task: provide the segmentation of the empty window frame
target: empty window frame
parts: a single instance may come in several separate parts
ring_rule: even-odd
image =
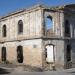
[[[6,37],[7,32],[6,25],[3,25],[2,32],[3,37]]]
[[[23,32],[23,22],[24,21],[20,20],[18,22],[18,34],[24,33]]]
[[[65,20],[65,35],[66,37],[70,37],[70,25],[68,20]]]
[[[53,24],[52,17],[51,16],[47,16],[46,19],[46,30],[49,30],[53,28]]]

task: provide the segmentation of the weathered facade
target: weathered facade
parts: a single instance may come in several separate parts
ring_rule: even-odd
[[[75,24],[75,5],[73,4],[69,5],[67,5],[60,7],[51,7],[51,8],[40,5],[34,6],[31,8],[20,10],[16,12],[9,14],[0,18],[0,59],[1,63],[4,62],[8,61],[10,63],[18,65],[26,65],[43,69],[44,70],[48,70],[52,68],[59,69],[61,69],[75,67]],[[46,20],[46,19],[50,19],[52,23],[52,27],[47,27]]]

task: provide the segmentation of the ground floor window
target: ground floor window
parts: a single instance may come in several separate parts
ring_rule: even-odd
[[[1,58],[3,59],[1,60],[5,62],[6,60],[6,47],[2,47],[2,53],[0,54],[2,54]]]
[[[17,61],[20,63],[24,62],[23,61],[23,47],[22,46],[18,46],[17,49]]]

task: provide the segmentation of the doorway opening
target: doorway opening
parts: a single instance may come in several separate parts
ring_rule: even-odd
[[[1,52],[2,56],[1,57],[3,62],[6,62],[6,47],[2,47],[2,54]]]
[[[54,63],[54,45],[50,44],[46,46],[46,61],[49,63]]]
[[[17,49],[17,60],[19,63],[23,63],[23,47],[22,46],[18,46]]]
[[[67,45],[66,54],[66,65],[67,67],[65,68],[71,68],[72,65],[71,60],[71,46],[69,45]]]

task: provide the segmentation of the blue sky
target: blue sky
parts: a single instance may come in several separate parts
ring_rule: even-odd
[[[1,15],[6,15],[8,13],[13,12],[17,10],[22,8],[31,7],[33,5],[40,4],[38,3],[43,4],[44,4],[48,6],[56,6],[61,5],[68,4],[72,3],[71,4],[73,3],[74,5],[75,1],[75,0],[0,0],[0,15],[3,16]]]

